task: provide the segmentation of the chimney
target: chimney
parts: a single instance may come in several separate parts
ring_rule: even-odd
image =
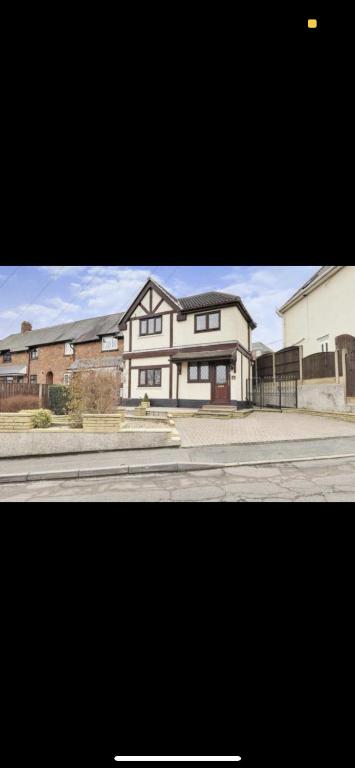
[[[27,322],[28,321],[23,321],[21,325],[21,333],[23,334],[27,332],[32,331],[32,327],[31,323]]]

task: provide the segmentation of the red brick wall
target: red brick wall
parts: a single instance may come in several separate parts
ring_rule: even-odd
[[[37,383],[41,384],[46,384],[46,377],[48,372],[53,372],[53,384],[63,384],[64,380],[64,374],[75,359],[73,355],[68,356],[64,355],[64,343],[59,343],[38,348],[38,359],[34,360],[30,359],[28,364],[29,368],[29,376],[33,375],[37,375]]]
[[[96,341],[79,344],[75,345],[75,355],[76,359],[102,358],[109,358],[113,356],[117,356],[121,352],[123,352],[123,339],[118,339],[118,350],[101,352],[101,341]]]
[[[28,359],[28,352],[19,352],[15,353],[11,353],[11,357],[12,357],[11,363],[8,364],[11,365],[27,365]],[[0,364],[5,364],[5,362],[3,358],[3,354],[1,354],[0,357]]]

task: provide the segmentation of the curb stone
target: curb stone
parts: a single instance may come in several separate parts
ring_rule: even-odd
[[[240,462],[202,463],[187,462],[183,463],[169,463],[138,465],[124,465],[109,467],[51,471],[5,474],[0,476],[0,483],[7,484],[21,482],[52,480],[59,480],[110,476],[130,474],[139,474],[194,471],[225,468],[267,465],[315,461],[320,460],[355,458],[355,453],[348,454],[320,455],[309,457],[295,457],[284,459],[261,460]]]

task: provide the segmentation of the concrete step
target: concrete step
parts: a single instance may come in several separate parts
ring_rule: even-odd
[[[220,407],[211,408],[204,406],[195,414],[194,418],[207,418],[228,419],[243,418],[247,416],[252,413],[252,409],[244,410],[238,410],[234,407],[230,408],[228,407],[224,408]]]

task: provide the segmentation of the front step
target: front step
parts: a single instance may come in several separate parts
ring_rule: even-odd
[[[204,405],[195,415],[195,418],[213,418],[226,419],[243,418],[251,413],[253,411],[251,409],[247,410],[243,410],[238,411],[234,406],[208,406]]]

